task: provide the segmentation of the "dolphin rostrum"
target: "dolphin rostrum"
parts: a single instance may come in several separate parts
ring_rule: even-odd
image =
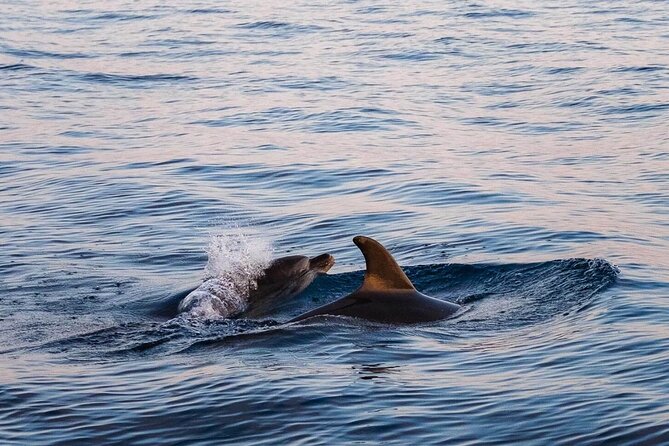
[[[366,263],[366,270],[363,283],[356,291],[336,301],[303,314],[288,322],[294,322],[321,315],[337,315],[353,317],[381,323],[398,324],[408,324],[440,320],[451,316],[461,308],[453,303],[430,297],[418,292],[392,256],[380,243],[368,237],[356,236],[353,241],[363,253]]]

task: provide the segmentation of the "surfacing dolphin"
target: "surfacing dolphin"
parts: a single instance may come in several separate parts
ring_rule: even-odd
[[[255,283],[245,280],[237,284],[233,278],[227,277],[213,277],[206,280],[197,288],[188,294],[178,305],[178,313],[189,313],[194,316],[205,317],[234,317],[243,314],[249,317],[255,317],[264,313],[279,300],[285,300],[296,296],[308,287],[319,274],[325,274],[335,263],[334,257],[328,253],[311,258],[304,256],[289,256],[276,259],[255,279]]]
[[[274,260],[271,264],[257,280],[257,287],[250,290],[249,305],[243,316],[256,317],[268,311],[279,301],[284,301],[296,296],[306,289],[314,280],[318,276],[327,273],[335,263],[334,257],[329,254],[324,254],[311,258],[299,255],[284,257]]]
[[[418,292],[392,256],[380,243],[368,237],[358,236],[352,240],[363,253],[366,263],[366,270],[363,283],[356,291],[336,301],[303,314],[288,322],[295,322],[321,315],[337,315],[353,317],[381,323],[396,324],[409,324],[435,321],[450,317],[461,308],[456,304],[430,297]]]

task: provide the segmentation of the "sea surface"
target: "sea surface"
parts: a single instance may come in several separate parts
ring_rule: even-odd
[[[669,444],[669,4],[666,0],[576,1],[302,1],[2,1],[0,10],[0,445],[352,444],[526,444],[530,445]],[[175,305],[211,271],[245,267],[258,259],[327,253],[334,255],[338,264],[304,293],[253,319],[175,318]],[[319,318],[300,324],[285,324],[294,316],[349,293],[360,284],[365,264],[351,237],[361,234],[376,238],[392,252],[421,292],[464,306],[455,318],[431,324],[387,326],[346,318]]]

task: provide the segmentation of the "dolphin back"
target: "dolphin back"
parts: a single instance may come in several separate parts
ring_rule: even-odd
[[[363,283],[356,291],[335,301],[298,316],[288,322],[295,322],[321,315],[333,315],[346,316],[384,323],[403,324],[429,322],[449,318],[461,308],[455,304],[430,297],[418,292],[392,256],[380,243],[368,237],[357,236],[353,240],[365,257],[366,271]]]

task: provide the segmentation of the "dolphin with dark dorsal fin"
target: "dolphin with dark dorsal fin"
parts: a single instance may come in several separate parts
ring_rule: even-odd
[[[363,319],[376,322],[392,324],[409,324],[436,321],[450,317],[461,308],[456,304],[430,297],[418,292],[392,256],[380,243],[368,237],[356,236],[353,241],[363,253],[366,263],[366,271],[362,285],[354,292],[336,301],[303,314],[288,322],[295,322],[321,315],[339,315]]]

